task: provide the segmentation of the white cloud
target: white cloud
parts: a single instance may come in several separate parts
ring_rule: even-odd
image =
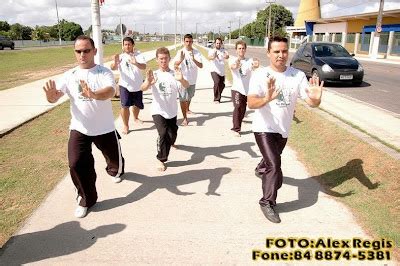
[[[210,30],[219,31],[227,31],[231,20],[232,29],[239,28],[239,18],[242,26],[255,19],[257,11],[263,9],[267,6],[266,0],[178,0],[178,19],[180,20],[182,9],[183,29],[184,33],[189,32],[195,32],[197,23],[198,32],[205,32]],[[101,8],[102,28],[115,29],[120,20],[130,29],[135,29],[141,32],[145,29],[149,32],[160,31],[163,20],[165,32],[174,32],[175,24],[175,0],[105,0],[105,4]],[[0,20],[7,20],[10,24],[17,23],[30,26],[41,25],[53,25],[57,23],[55,0],[10,0],[3,2],[0,12]],[[327,17],[377,11],[379,0],[321,0],[321,12],[323,17]],[[84,30],[90,26],[91,22],[90,0],[57,0],[60,19],[65,19],[80,24]],[[283,5],[293,13],[295,18],[300,0],[276,0],[277,4]],[[386,0],[385,9],[400,9],[400,0]],[[177,28],[180,33],[180,21]]]

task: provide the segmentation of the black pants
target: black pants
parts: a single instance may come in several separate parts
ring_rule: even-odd
[[[225,76],[221,76],[219,75],[215,72],[211,72],[211,75],[214,82],[214,88],[213,86],[214,92],[214,101],[216,101],[220,102],[222,93],[225,87]]]
[[[160,115],[153,115],[152,117],[159,135],[157,142],[157,159],[162,162],[167,162],[171,146],[176,142],[178,128],[177,123],[177,117],[171,118],[172,119],[167,119]]]
[[[281,168],[281,155],[287,141],[287,138],[283,138],[280,134],[276,133],[261,133],[255,132],[254,135],[258,146],[263,157],[260,162],[255,169],[258,173],[262,175],[262,184],[263,196],[258,203],[264,207],[268,202],[272,205],[276,204],[277,193],[278,189],[282,186],[283,176]]]
[[[242,131],[241,130],[241,125],[245,115],[246,111],[247,100],[247,96],[243,95],[240,93],[234,90],[231,91],[233,106],[234,106],[233,115],[233,127],[231,130],[238,132]]]
[[[71,130],[68,145],[68,154],[70,173],[73,182],[81,199],[78,203],[80,206],[89,207],[93,206],[97,200],[97,192],[95,184],[97,177],[94,166],[94,158],[92,154],[92,142],[102,152],[107,164],[106,170],[109,175],[118,177],[124,173],[124,159],[122,155],[119,141],[120,137],[116,131],[96,136],[88,136],[74,130]]]

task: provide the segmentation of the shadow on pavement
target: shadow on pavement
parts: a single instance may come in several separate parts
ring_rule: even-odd
[[[125,229],[127,225],[121,224],[102,225],[92,230],[86,230],[81,227],[79,222],[75,221],[71,221],[56,226],[48,230],[41,231],[14,236],[8,241],[3,251],[5,251],[9,245],[13,245],[14,241],[17,246],[12,248],[22,251],[17,254],[9,254],[5,257],[1,257],[2,265],[19,265],[43,260],[49,258],[53,258],[78,252],[86,249],[92,246],[99,238],[103,238],[109,235],[118,233]]]
[[[242,151],[246,152],[253,158],[260,157],[250,147],[256,145],[252,142],[246,142],[241,144],[233,145],[229,145],[213,147],[202,147],[182,145],[176,145],[177,149],[193,153],[190,159],[186,161],[174,161],[166,163],[167,167],[177,167],[182,166],[199,164],[203,162],[207,156],[215,156],[222,159],[236,159],[240,157],[229,157],[222,154],[227,153],[238,151]]]
[[[369,189],[375,189],[379,187],[380,183],[372,183],[364,172],[362,165],[363,161],[359,159],[353,159],[344,166],[318,176],[311,177],[304,179],[297,179],[289,177],[284,177],[283,182],[288,185],[298,187],[298,199],[290,202],[279,203],[277,206],[278,212],[289,212],[308,207],[314,205],[318,199],[318,195],[320,191],[334,197],[343,197],[350,196],[355,193],[353,190],[343,193],[337,192],[332,189],[353,178],[355,178],[363,185]],[[319,185],[315,180],[316,179],[316,180],[323,185]]]
[[[98,202],[91,210],[93,212],[97,212],[112,209],[118,207],[141,200],[151,193],[159,189],[165,189],[176,195],[185,196],[194,194],[197,192],[185,192],[178,189],[178,186],[189,184],[201,181],[209,180],[208,191],[204,194],[209,195],[221,196],[216,191],[220,185],[223,176],[231,171],[231,168],[221,167],[221,168],[198,170],[191,170],[176,174],[157,176],[153,177],[132,173],[125,173],[123,182],[132,181],[141,183],[141,185],[125,197],[110,199]]]

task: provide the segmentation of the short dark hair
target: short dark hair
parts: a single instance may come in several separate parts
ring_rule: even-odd
[[[156,59],[158,56],[158,54],[167,54],[170,58],[170,53],[168,49],[165,47],[161,47],[157,49],[156,52]]]
[[[184,41],[186,38],[193,39],[193,36],[190,34],[185,34],[184,37]]]
[[[215,43],[218,39],[221,43],[223,42],[221,38],[219,37],[218,36],[215,40]]]
[[[272,43],[275,42],[283,42],[287,44],[288,44],[288,39],[284,37],[278,36],[274,36],[270,38],[268,42],[268,48],[267,46],[268,51],[270,50],[271,46]]]
[[[95,45],[93,39],[88,36],[84,35],[81,35],[79,36],[75,39],[74,46],[78,40],[88,40],[91,44],[94,49],[95,47]]]
[[[243,45],[245,49],[246,48],[247,50],[247,43],[245,41],[241,40],[240,40],[236,42],[235,45],[235,49],[237,49],[238,45]]]
[[[127,41],[131,42],[132,46],[133,45],[135,44],[133,39],[130,37],[125,37],[123,40],[123,42]]]

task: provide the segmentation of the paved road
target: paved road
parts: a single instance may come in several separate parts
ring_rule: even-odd
[[[326,87],[331,90],[370,104],[391,112],[395,113],[396,115],[400,115],[400,91],[399,87],[400,81],[400,64],[390,64],[366,61],[361,59],[360,61],[365,70],[365,75],[363,84],[359,87],[348,86],[346,85],[328,84]],[[256,57],[260,59],[262,65],[266,65],[270,63],[266,56],[264,49],[248,47],[247,55],[250,57]],[[235,54],[234,49],[228,48],[230,54]],[[289,62],[293,54],[291,53],[289,57]]]

